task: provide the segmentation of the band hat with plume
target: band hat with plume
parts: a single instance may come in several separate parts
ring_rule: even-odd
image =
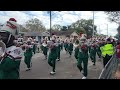
[[[15,38],[19,33],[19,31],[17,27],[18,27],[16,22],[14,21],[7,21],[3,26],[0,31],[1,32],[8,32],[14,36]]]

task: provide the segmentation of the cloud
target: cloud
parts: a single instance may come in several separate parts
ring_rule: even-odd
[[[33,18],[37,18],[42,21],[43,25],[45,25],[46,28],[49,28],[50,26],[50,18],[48,13],[46,12],[48,11],[0,11],[0,23],[5,23],[8,19],[12,17],[16,19],[18,22],[18,24],[20,24],[24,25],[26,21],[31,19]],[[93,19],[93,11],[65,11],[57,12],[59,11],[55,11],[53,12],[52,13],[52,25],[56,24],[65,25],[69,25],[78,20],[83,19]],[[109,22],[108,17],[103,11],[94,11],[94,24],[97,25],[98,28],[97,29],[99,32],[99,25],[100,27],[101,33],[106,34],[107,34],[107,25],[105,24],[108,24],[108,33],[111,35],[115,35],[117,32],[117,30],[116,30],[118,26],[117,24]]]
[[[2,20],[1,19],[2,23],[4,23],[10,18],[15,18],[17,20],[18,24],[23,24],[32,17],[22,12],[16,11],[5,11],[4,10],[5,15],[3,16],[4,15],[0,15],[0,16]],[[1,12],[2,14],[3,12],[3,11]]]
[[[29,11],[29,15],[30,14],[34,16],[40,16],[44,14],[44,12],[40,11]]]

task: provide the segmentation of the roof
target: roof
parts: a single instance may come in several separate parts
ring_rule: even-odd
[[[46,32],[29,32],[25,33],[25,36],[50,36],[50,35],[49,31],[44,31]],[[53,31],[50,33],[54,33],[54,34],[59,36],[66,35],[64,36],[70,35],[75,31]]]
[[[44,36],[50,36],[50,33],[47,31],[41,33],[43,37]]]
[[[56,34],[54,35],[59,35],[59,36],[63,35],[68,36],[66,35],[70,35],[74,32],[72,31],[52,31],[52,33]]]
[[[50,36],[49,32],[45,31],[46,32],[29,32],[25,33],[25,36]]]
[[[26,32],[24,36],[41,36],[41,33],[39,32],[27,32],[27,34]]]
[[[70,35],[76,36],[80,36],[75,32],[74,32]]]

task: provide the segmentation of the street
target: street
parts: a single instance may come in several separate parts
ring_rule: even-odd
[[[61,50],[61,61],[56,61],[56,74],[54,75],[50,75],[50,73],[52,69],[48,64],[46,59],[45,61],[44,59],[44,55],[41,53],[35,53],[37,54],[33,55],[32,60],[32,69],[30,71],[26,71],[26,66],[23,60],[21,61],[20,70],[20,79],[80,79],[84,76],[82,74],[77,67],[76,62],[77,62],[75,58],[74,57],[74,53],[71,58],[70,56],[69,58],[69,54],[65,54],[67,53],[63,50],[62,52]],[[88,77],[86,78],[91,79],[97,79],[99,76],[103,68],[102,61],[101,61],[97,59],[96,62],[96,66],[93,66],[93,64],[90,59],[89,57],[88,66]]]

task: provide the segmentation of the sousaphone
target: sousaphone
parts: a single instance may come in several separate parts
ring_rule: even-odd
[[[5,54],[6,50],[6,46],[4,42],[0,41],[0,60]]]

